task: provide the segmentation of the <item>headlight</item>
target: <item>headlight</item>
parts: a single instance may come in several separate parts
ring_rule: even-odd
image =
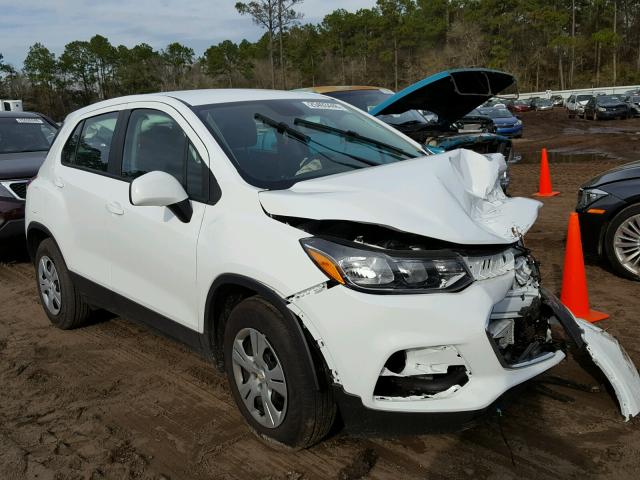
[[[518,119],[515,124],[519,126],[520,125],[522,125],[522,121]]]
[[[577,209],[583,209],[595,202],[595,201],[608,195],[608,193],[604,191],[597,189],[580,189],[578,195],[578,200]]]
[[[348,246],[316,237],[301,239],[301,244],[314,263],[330,278],[348,287],[373,293],[425,293],[459,291],[469,285],[473,279],[461,256],[452,251],[425,251],[389,253],[371,249]]]
[[[602,107],[597,107],[597,110],[601,112],[606,112],[606,109]]]

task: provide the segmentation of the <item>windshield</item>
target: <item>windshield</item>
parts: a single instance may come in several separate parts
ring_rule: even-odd
[[[631,101],[635,103],[640,103],[640,96],[633,96],[632,98],[631,96]]]
[[[47,151],[56,133],[56,129],[40,117],[16,117],[0,118],[0,154],[40,151]]]
[[[386,100],[393,95],[392,91],[384,89],[371,89],[369,90],[352,90],[338,91],[327,93],[326,95],[339,99],[352,105],[368,113],[374,107]],[[429,123],[420,113],[415,110],[410,110],[400,114],[379,115],[378,118],[383,121],[392,125],[403,125],[423,123]]]
[[[254,186],[270,189],[280,189],[287,188],[300,181],[377,165],[385,164],[425,155],[425,152],[398,134],[355,109],[330,100],[296,99],[281,99],[217,104],[194,107],[195,111],[227,153],[244,179]]]
[[[601,96],[597,97],[597,103],[600,105],[617,105],[621,103],[620,99],[617,96],[613,95],[608,96],[604,95],[606,96]]]
[[[578,102],[583,101],[588,101],[591,97],[592,99],[592,95],[579,95],[576,97]]]
[[[492,118],[510,118],[514,116],[508,110],[504,109],[501,109],[494,108],[490,109],[482,110],[481,113],[488,116]]]

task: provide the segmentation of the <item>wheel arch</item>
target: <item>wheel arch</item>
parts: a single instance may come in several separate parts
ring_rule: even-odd
[[[35,255],[39,245],[44,239],[51,238],[56,244],[58,246],[54,236],[48,228],[38,222],[31,222],[27,228],[26,237],[28,254],[32,262],[35,260]]]
[[[306,361],[313,374],[315,388],[320,391],[320,383],[318,357],[315,361],[310,346],[310,335],[305,335],[300,319],[288,308],[286,300],[269,287],[254,279],[242,275],[229,273],[218,276],[214,281],[207,294],[204,312],[204,327],[203,338],[207,344],[203,347],[213,356],[219,368],[223,367],[224,357],[222,349],[223,345],[224,328],[228,315],[235,305],[247,298],[258,295],[264,298],[269,302],[286,318],[291,320],[302,343],[304,350],[301,357]]]

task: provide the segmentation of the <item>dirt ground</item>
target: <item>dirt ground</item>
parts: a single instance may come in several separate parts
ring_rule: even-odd
[[[0,263],[0,480],[9,479],[316,479],[411,479],[478,478],[482,479],[637,478],[640,465],[640,420],[624,423],[615,402],[605,390],[591,393],[533,381],[500,416],[459,434],[414,436],[402,438],[353,438],[339,431],[317,446],[302,452],[281,452],[264,445],[249,432],[233,402],[224,377],[195,354],[124,319],[109,319],[75,331],[61,331],[51,327],[37,300],[33,269],[20,245],[6,246]],[[522,162],[512,166],[512,194],[528,196],[536,191],[538,150],[544,146],[565,156],[552,155],[551,168],[554,186],[562,196],[545,200],[540,219],[526,239],[541,263],[545,286],[557,293],[560,287],[566,221],[575,204],[577,187],[597,173],[622,162],[640,158],[640,119],[600,122],[567,119],[563,111],[522,113],[526,136],[515,147],[525,154]],[[612,315],[600,324],[617,336],[635,362],[640,366],[640,284],[617,278],[596,262],[587,265],[592,306]],[[569,360],[550,373],[590,384],[596,382]]]

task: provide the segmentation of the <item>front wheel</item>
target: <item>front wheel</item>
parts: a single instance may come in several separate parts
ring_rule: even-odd
[[[624,277],[640,281],[640,203],[626,208],[616,215],[609,225],[605,238],[605,252],[610,263],[615,272]]]
[[[292,318],[283,316],[271,303],[256,295],[244,300],[235,307],[230,314],[225,328],[224,339],[225,369],[235,402],[251,428],[261,439],[297,449],[308,447],[321,440],[329,431],[335,419],[336,409],[329,387],[318,391],[315,387],[312,367],[304,360],[305,345]]]
[[[61,253],[53,239],[48,238],[42,241],[36,250],[35,261],[39,297],[45,312],[53,325],[61,329],[71,329],[82,325],[87,319],[90,313],[89,306],[85,303],[72,281]]]

